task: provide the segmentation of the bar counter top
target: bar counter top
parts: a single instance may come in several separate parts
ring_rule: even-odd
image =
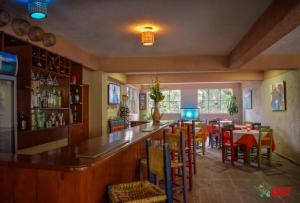
[[[0,154],[0,165],[12,166],[28,168],[38,168],[56,170],[77,171],[83,170],[88,167],[105,160],[111,156],[148,137],[172,124],[174,121],[163,121],[157,125],[152,125],[152,122],[130,128],[120,131],[97,137],[94,137],[74,145],[70,145],[52,150],[32,155],[10,154]]]

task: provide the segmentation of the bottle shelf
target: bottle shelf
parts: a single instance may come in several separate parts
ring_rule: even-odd
[[[83,85],[81,84],[76,84],[70,83],[70,86],[83,87]]]
[[[45,74],[51,74],[49,75],[54,76],[62,78],[70,78],[70,76],[68,74],[64,73],[63,73],[52,71],[42,67],[32,66],[32,70],[36,72],[39,72]]]
[[[45,108],[35,107],[30,108],[33,110],[69,110],[69,108],[65,107],[53,107]]]
[[[65,128],[69,126],[70,125],[67,125],[63,126],[56,127],[46,128],[39,128],[28,130],[18,130],[17,132],[22,134],[23,133],[28,133],[38,131],[54,130],[56,129]]]
[[[77,102],[79,103],[70,103],[70,105],[82,105],[82,102]]]

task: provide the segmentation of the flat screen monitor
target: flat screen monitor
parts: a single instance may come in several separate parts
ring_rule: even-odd
[[[181,120],[199,120],[200,118],[200,109],[198,108],[182,108],[181,111]]]
[[[111,82],[108,86],[108,103],[111,104],[120,104],[120,85],[112,83]]]
[[[17,67],[18,63],[17,56],[6,52],[0,51],[0,74],[11,75],[16,75],[17,73]]]

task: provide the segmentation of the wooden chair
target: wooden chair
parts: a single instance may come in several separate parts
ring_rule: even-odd
[[[254,123],[249,121],[244,121],[243,124],[246,125],[252,125]]]
[[[175,134],[180,134],[181,132],[184,134],[185,140],[185,151],[188,157],[187,162],[188,173],[189,187],[190,192],[192,189],[192,184],[193,170],[194,168],[194,172],[196,172],[195,170],[196,166],[195,161],[195,156],[193,156],[193,151],[192,140],[191,125],[184,125],[184,123],[181,127],[177,126],[173,126],[172,132]],[[193,168],[193,163],[195,167]]]
[[[261,123],[252,123],[251,126],[252,124],[252,129],[257,130],[259,130],[261,127]]]
[[[218,147],[222,146],[220,145],[221,141],[220,129],[220,125],[219,121],[215,120],[211,120],[210,122],[209,120],[209,125],[211,125],[212,131],[210,135],[209,136],[209,144],[212,149],[214,145],[217,147]]]
[[[193,140],[195,143],[196,153],[200,154],[202,151],[202,155],[205,155],[205,142],[206,124],[201,122],[197,122],[193,121],[194,124],[193,125],[194,132]],[[196,128],[199,128],[199,131],[196,131]]]
[[[173,201],[172,189],[171,168],[171,164],[169,147],[167,144],[159,147],[152,146],[149,140],[146,141],[148,172],[148,181],[138,181],[129,183],[125,183],[113,185],[108,185],[109,202],[114,203],[127,202],[142,203],[163,202],[172,203]],[[165,186],[164,184],[165,191],[156,185],[156,176],[164,179]]]
[[[261,128],[259,132],[258,148],[257,155],[257,159],[259,169],[262,161],[262,158],[266,158],[268,161],[270,167],[271,165],[272,152],[273,142],[273,130],[269,128]]]
[[[234,161],[238,159],[239,158],[243,158],[245,161],[246,157],[246,151],[244,148],[243,152],[243,156],[239,156],[238,152],[238,148],[241,147],[239,144],[235,144],[233,141],[233,136],[232,129],[230,128],[222,128],[222,161],[224,164],[227,159],[228,161],[228,157],[230,157],[230,161],[232,165],[234,165]]]
[[[164,143],[169,145],[170,150],[172,159],[171,162],[171,167],[173,171],[173,182],[176,186],[176,192],[182,192],[183,196],[183,202],[187,202],[187,182],[186,165],[185,144],[185,140],[184,135],[182,132],[179,134],[169,133],[166,129],[164,132]],[[175,176],[177,177],[177,176],[181,177],[181,184],[177,184]],[[181,201],[177,199],[176,199],[174,195],[173,199],[176,201]]]

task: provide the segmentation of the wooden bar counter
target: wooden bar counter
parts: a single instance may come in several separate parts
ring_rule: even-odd
[[[138,161],[146,155],[145,146],[145,139],[150,138],[158,138],[162,137],[163,129],[172,124],[172,121],[165,121],[158,125],[152,126],[152,123],[145,124],[103,136],[89,139],[80,143],[33,155],[20,155],[0,154],[0,202],[10,203],[11,202],[33,203],[37,202],[42,203],[93,203],[106,202],[106,188],[107,184],[113,184],[138,180]],[[148,129],[148,132],[144,130]]]

